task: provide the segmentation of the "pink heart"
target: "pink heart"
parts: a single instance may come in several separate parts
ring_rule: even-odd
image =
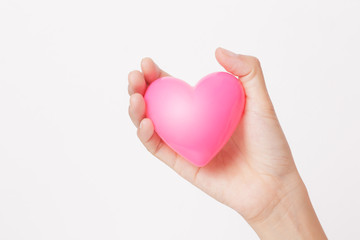
[[[162,77],[151,83],[144,96],[146,104],[146,116],[152,120],[156,132],[172,149],[196,166],[204,166],[217,154],[230,138],[236,127],[242,115],[245,103],[245,95],[244,90],[239,80],[234,76],[226,72],[215,72],[202,78],[197,85],[193,87],[181,80],[171,77]]]

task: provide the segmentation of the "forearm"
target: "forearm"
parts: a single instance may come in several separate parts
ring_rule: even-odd
[[[318,240],[327,239],[327,238],[322,228],[311,203],[305,185],[302,183],[297,189],[283,197],[266,218],[249,221],[248,222],[262,240],[267,240],[274,239],[278,240],[285,239],[287,240],[292,239],[304,239],[309,240],[314,239]]]

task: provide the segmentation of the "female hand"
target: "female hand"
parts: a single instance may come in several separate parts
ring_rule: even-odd
[[[243,116],[229,141],[210,163],[204,167],[196,167],[175,152],[163,142],[154,130],[153,122],[145,116],[145,102],[143,96],[148,85],[158,78],[169,75],[158,67],[150,58],[144,58],[141,63],[141,71],[133,71],[128,74],[130,99],[129,114],[133,122],[138,129],[137,133],[140,140],[151,153],[169,166],[184,178],[217,200],[232,208],[243,216],[262,239],[292,239],[296,236],[301,236],[307,239],[327,239],[312,207],[305,187],[297,170],[289,147],[276,115],[265,85],[264,79],[259,61],[254,57],[236,54],[222,48],[218,48],[215,53],[217,61],[229,72],[236,76],[242,82],[246,95],[246,103]]]

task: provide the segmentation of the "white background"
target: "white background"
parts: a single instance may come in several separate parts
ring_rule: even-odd
[[[164,164],[150,155],[136,138],[136,130],[128,116],[127,73],[138,68],[142,57],[150,56],[166,71],[192,84],[208,73],[223,70],[213,57],[216,47],[221,46],[239,53],[254,55],[261,60],[268,88],[302,176],[324,229],[330,239],[356,239],[360,234],[359,222],[360,208],[360,127],[360,73],[360,1],[310,1],[241,1],[237,0],[191,1],[128,0],[80,1],[19,1],[1,0],[0,5],[0,239],[226,239],[258,239],[246,222],[231,209],[215,201],[182,179]]]

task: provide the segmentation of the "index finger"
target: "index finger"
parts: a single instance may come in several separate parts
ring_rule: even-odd
[[[141,62],[141,68],[144,75],[145,81],[149,84],[151,83],[157,79],[163,77],[170,76],[170,75],[158,67],[152,59],[148,57],[144,58],[143,58]]]

